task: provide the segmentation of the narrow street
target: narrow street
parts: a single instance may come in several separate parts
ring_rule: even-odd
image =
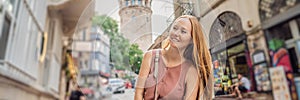
[[[126,88],[125,93],[116,93],[114,94],[110,97],[105,98],[102,100],[133,100],[134,98],[134,89],[127,89]]]

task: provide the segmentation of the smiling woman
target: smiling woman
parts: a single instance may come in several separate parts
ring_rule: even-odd
[[[196,17],[188,15],[183,15],[176,19],[172,25],[169,32],[169,37],[164,41],[167,41],[163,45],[163,49],[159,49],[146,52],[143,59],[136,87],[135,96],[135,100],[153,100],[162,99],[169,100],[187,99],[191,100],[200,99],[211,99],[212,87],[212,78],[211,59],[204,35]]]

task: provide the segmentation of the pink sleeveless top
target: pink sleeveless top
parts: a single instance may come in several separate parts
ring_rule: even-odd
[[[157,86],[158,100],[180,100],[184,99],[185,87],[185,82],[186,74],[188,70],[192,63],[188,61],[185,62],[176,66],[167,67],[164,63],[162,59],[161,49],[160,51],[159,49],[160,54],[159,58],[158,71],[158,84]],[[158,50],[153,50],[152,53],[153,56],[152,57],[151,68],[145,84],[144,95],[144,100],[154,100],[155,88],[156,82],[154,76],[154,66],[155,52]]]

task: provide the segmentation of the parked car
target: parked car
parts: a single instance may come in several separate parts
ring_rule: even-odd
[[[122,92],[120,93],[125,93],[125,84],[124,80],[123,80],[119,78],[112,78],[110,79],[109,80],[109,85],[111,88],[113,92],[113,93]]]
[[[93,90],[90,88],[82,88],[81,91],[85,96],[89,98],[93,98],[94,96],[94,90]]]
[[[101,79],[100,90],[99,94],[100,92],[100,97],[103,98],[110,97],[111,96],[113,92],[111,86],[109,84],[108,79],[102,78]]]

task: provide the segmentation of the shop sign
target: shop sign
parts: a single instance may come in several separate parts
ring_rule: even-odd
[[[265,61],[265,59],[264,52],[257,52],[257,53],[253,55],[253,62],[254,64],[259,63]]]
[[[271,82],[270,82],[268,70],[267,65],[266,63],[260,63],[262,64],[258,64],[254,65],[254,74],[256,85],[256,87],[257,91],[262,92],[266,92],[271,91]]]
[[[269,69],[272,85],[272,88],[273,92],[274,100],[291,100],[291,98],[289,88],[288,86],[286,77],[285,72],[283,66],[279,66],[270,68]]]

